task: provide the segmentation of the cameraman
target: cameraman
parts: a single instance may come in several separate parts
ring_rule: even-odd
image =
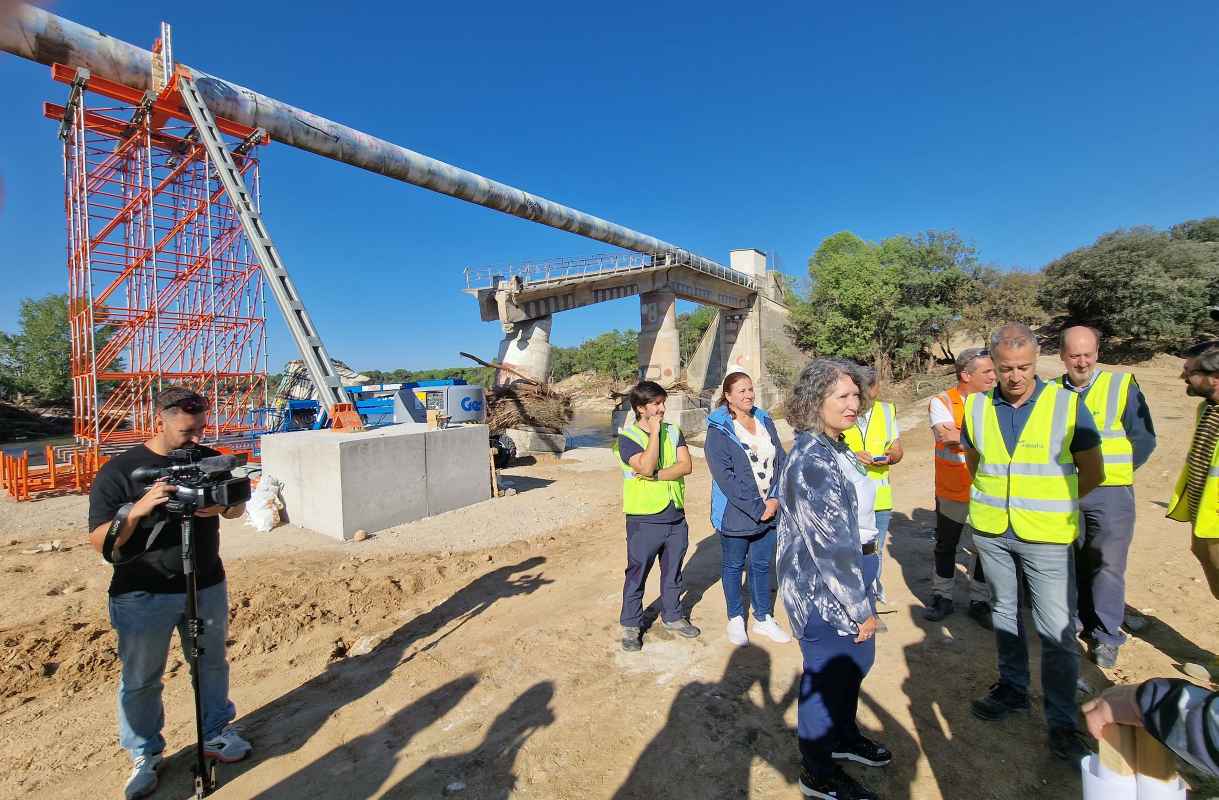
[[[109,589],[109,616],[118,637],[118,652],[122,668],[118,692],[119,743],[134,760],[134,769],[124,789],[127,800],[146,796],[155,789],[165,743],[161,731],[163,724],[162,679],[173,631],[185,625],[186,580],[182,572],[181,523],[162,509],[176,489],[162,480],[146,489],[130,477],[138,467],[170,467],[170,451],[187,448],[196,459],[219,454],[196,443],[206,425],[208,402],[205,397],[183,387],[167,387],[156,395],[158,431],[153,438],[114,457],[99,470],[90,495],[89,522],[91,544],[115,565]],[[225,653],[228,615],[228,602],[224,570],[219,555],[219,516],[235,519],[244,513],[244,504],[229,508],[218,506],[197,509],[192,527],[197,575],[198,617],[204,621],[198,644],[200,652],[198,667],[206,756],[229,764],[247,757],[252,747],[229,726],[237,712],[228,695],[228,666]]]

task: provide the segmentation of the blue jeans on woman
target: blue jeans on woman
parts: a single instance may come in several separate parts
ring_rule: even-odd
[[[813,611],[799,637],[804,663],[798,702],[798,736],[803,765],[814,779],[823,779],[834,771],[832,752],[841,747],[847,747],[862,736],[856,721],[858,703],[862,682],[875,661],[875,637],[856,643],[854,635],[842,635]],[[869,585],[877,576],[879,558],[864,556],[862,566],[865,583]]]
[[[162,753],[165,747],[163,735],[164,713],[162,700],[163,676],[173,631],[178,628],[180,638],[185,625],[186,594],[159,594],[137,591],[109,597],[110,621],[117,634],[121,673],[118,691],[119,744],[134,758]],[[226,582],[198,590],[198,616],[205,622],[199,641],[199,676],[204,735],[206,739],[217,736],[236,717],[236,709],[228,698],[229,672],[225,649],[228,618],[228,602]]]
[[[746,536],[729,535],[719,532],[722,549],[722,564],[721,577],[729,618],[745,616],[742,589],[742,575],[748,560],[748,579],[752,612],[756,620],[763,621],[773,613],[773,602],[770,591],[770,569],[776,550],[776,527],[772,524],[763,532]]]

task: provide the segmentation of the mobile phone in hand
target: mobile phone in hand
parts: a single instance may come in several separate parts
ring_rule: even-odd
[[[871,463],[879,465],[888,464],[891,459],[886,455],[879,455],[873,457]]]

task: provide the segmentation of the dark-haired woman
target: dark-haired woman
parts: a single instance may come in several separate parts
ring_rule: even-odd
[[[741,576],[748,562],[748,579],[754,631],[780,643],[791,642],[791,637],[773,617],[773,601],[770,589],[770,567],[775,553],[776,523],[779,501],[776,496],[775,479],[786,457],[773,421],[765,411],[755,406],[753,381],[744,372],[731,372],[724,379],[719,406],[709,415],[704,453],[713,479],[711,522],[719,534],[722,550],[721,576],[728,614],[727,637],[734,645],[748,644]]]

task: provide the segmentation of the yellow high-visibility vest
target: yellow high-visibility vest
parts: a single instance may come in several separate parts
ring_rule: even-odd
[[[618,455],[624,478],[623,509],[626,514],[635,515],[655,514],[665,510],[671,501],[678,509],[684,509],[684,477],[673,480],[655,480],[639,476],[629,464],[622,459],[615,438],[614,451]],[[661,440],[659,450],[658,470],[670,467],[677,463],[677,443],[681,432],[676,426],[662,422],[660,429]],[[634,423],[620,433],[646,449],[649,441],[649,435]]]
[[[1090,410],[1097,425],[1101,439],[1101,450],[1106,476],[1101,486],[1128,486],[1133,484],[1134,474],[1133,450],[1122,421],[1126,409],[1129,388],[1134,378],[1128,373],[1112,373],[1100,370],[1084,397],[1085,406]],[[1065,386],[1065,376],[1059,378],[1058,383]]]
[[[994,406],[993,395],[997,388],[985,393],[972,393],[966,400],[965,414],[971,443],[980,456],[972,484],[967,522],[979,533],[997,536],[1004,534],[1010,526],[1019,539],[1031,542],[1069,544],[1076,538],[1079,528],[1078,477],[1069,447],[1075,431],[1078,396],[1055,383],[1046,383],[1043,387],[1012,453],[1008,451]]]
[[[1199,538],[1219,538],[1219,445],[1210,456],[1208,473],[1196,515],[1191,520],[1188,498],[1185,492],[1189,469],[1188,454],[1176,484],[1169,506],[1168,518],[1184,522],[1192,522],[1193,535]],[[1205,399],[1198,406],[1196,417],[1196,426],[1200,421],[1206,403]]]
[[[864,430],[860,429],[858,423],[843,432],[845,443],[854,451],[866,451],[874,456],[883,455],[897,437],[895,433],[897,429],[895,406],[891,403],[876,401],[873,405]],[[891,510],[893,506],[892,490],[889,478],[889,464],[867,466],[867,476],[876,486],[874,510]]]

